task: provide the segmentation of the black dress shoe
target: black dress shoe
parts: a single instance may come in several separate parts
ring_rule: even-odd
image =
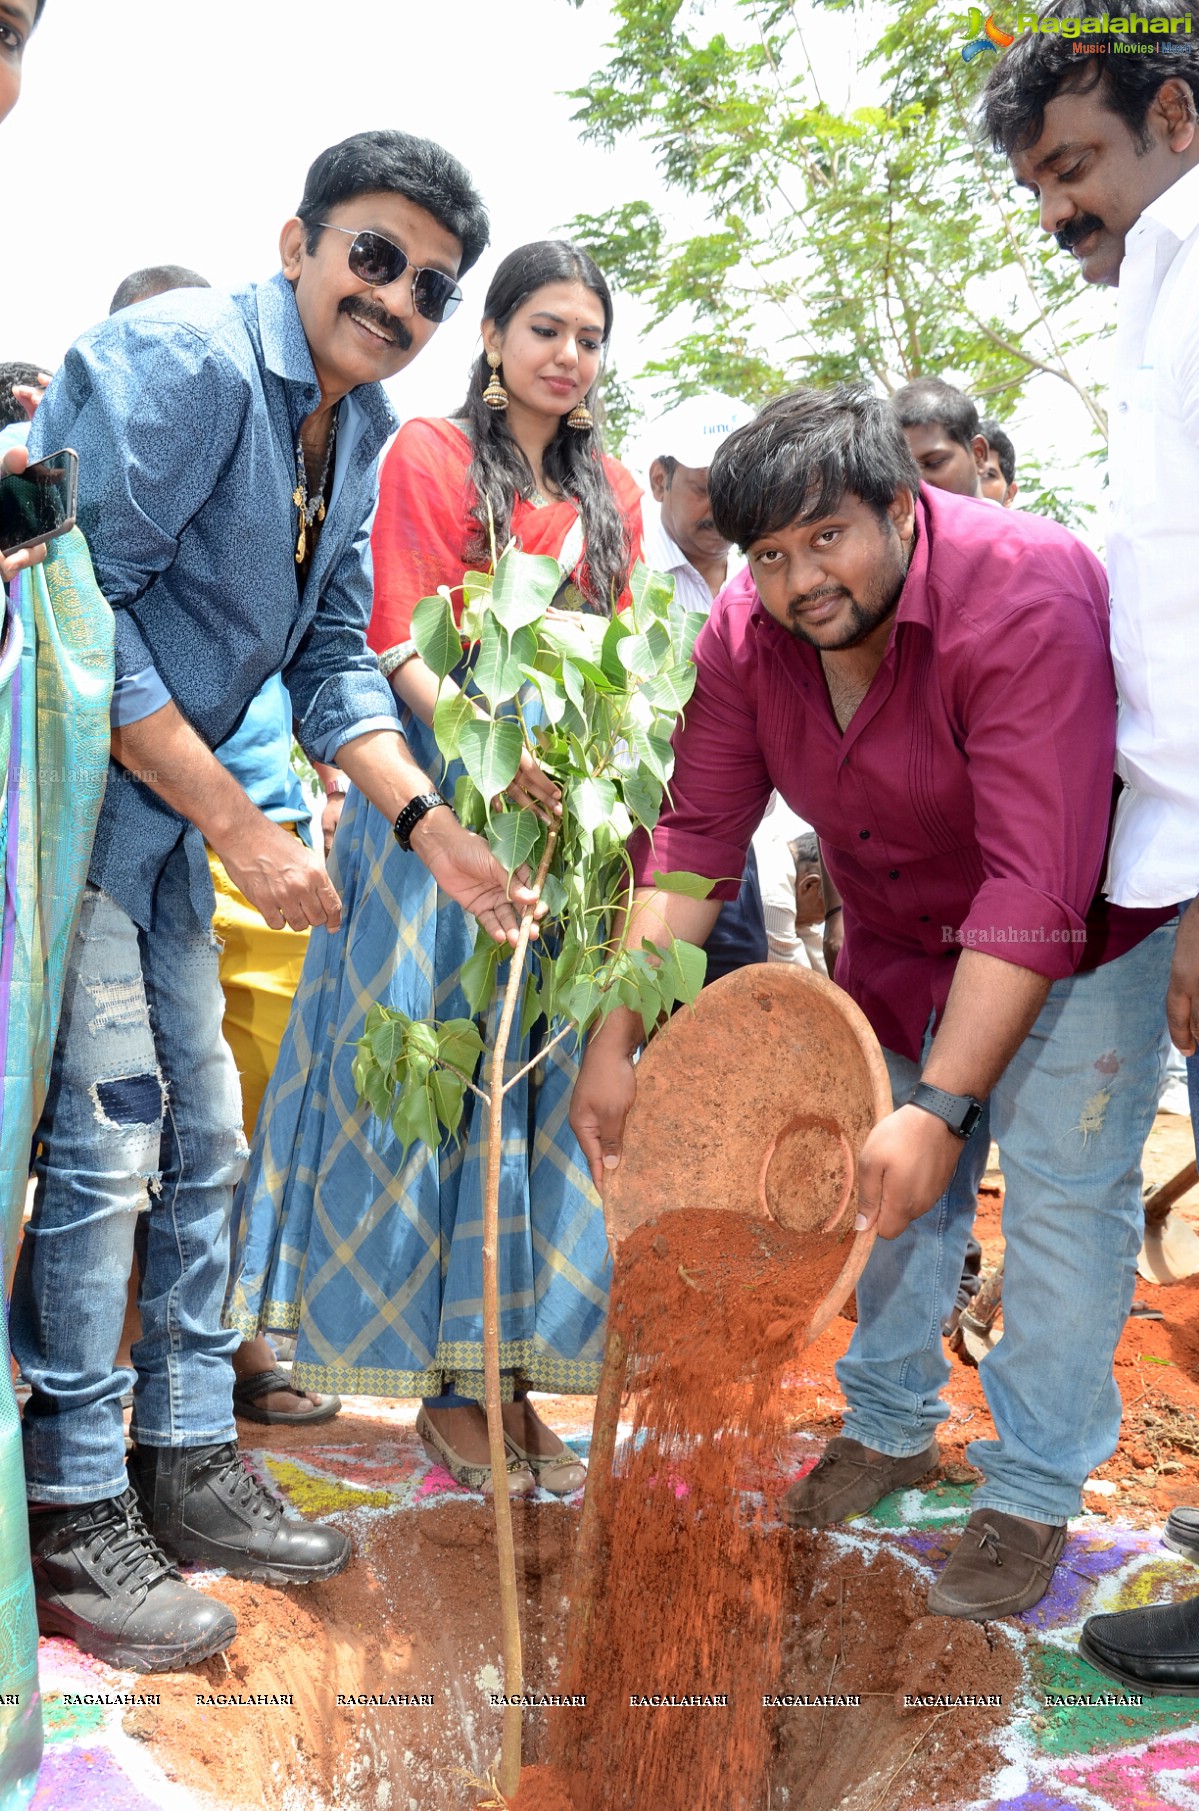
[[[1193,1561],[1199,1561],[1199,1508],[1191,1506],[1178,1506],[1169,1513],[1162,1538],[1166,1546]]]
[[[196,1664],[224,1650],[238,1633],[235,1617],[224,1604],[185,1584],[146,1531],[132,1490],[117,1498],[80,1506],[30,1508],[30,1538],[39,1632],[67,1637],[83,1650],[115,1667],[146,1672],[173,1670]]]
[[[1078,1650],[1091,1665],[1132,1690],[1161,1695],[1199,1696],[1199,1595],[1174,1604],[1093,1616],[1084,1623]]]
[[[352,1553],[349,1538],[338,1529],[286,1516],[282,1502],[259,1484],[243,1465],[235,1442],[194,1448],[137,1447],[129,1458],[129,1473],[147,1523],[165,1552],[178,1562],[224,1568],[230,1575],[264,1582],[305,1584],[330,1578],[344,1569]]]

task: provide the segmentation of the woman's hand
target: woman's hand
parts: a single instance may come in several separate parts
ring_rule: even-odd
[[[561,789],[542,769],[527,748],[522,751],[519,769],[505,795],[516,805],[532,810],[541,821],[548,823],[562,815]]]

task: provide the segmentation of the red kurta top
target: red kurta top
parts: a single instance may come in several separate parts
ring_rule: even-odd
[[[629,843],[637,885],[652,885],[653,870],[690,870],[721,881],[713,896],[735,896],[749,840],[773,788],[817,833],[844,903],[845,941],[835,978],[861,1005],[884,1046],[917,1061],[930,1013],[943,1010],[961,946],[972,947],[1055,979],[1122,954],[1171,914],[1091,905],[1102,871],[1112,798],[1116,697],[1108,640],[1108,587],[1101,563],[1068,531],[1037,516],[1011,512],[998,533],[994,511],[979,501],[920,487],[915,544],[887,654],[844,735],[836,722],[817,650],[776,624],[762,606],[748,568],[725,587],[695,645],[698,684],[676,737],[671,799],[650,843],[639,831]]]
[[[378,508],[372,535],[374,601],[368,635],[369,645],[379,654],[408,638],[414,605],[443,585],[459,587],[464,573],[480,564],[466,553],[478,530],[469,512],[473,502],[467,478],[473,450],[463,428],[445,419],[417,418],[402,426],[382,466]],[[512,510],[511,533],[525,552],[558,557],[578,515],[571,499],[536,505],[520,497]],[[604,467],[629,533],[633,562],[642,555],[641,489],[622,465],[605,456]],[[629,600],[627,590],[617,607],[624,608]]]

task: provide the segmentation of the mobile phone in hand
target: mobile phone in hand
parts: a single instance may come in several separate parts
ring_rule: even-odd
[[[0,477],[0,553],[7,555],[48,541],[70,530],[75,525],[77,502],[78,456],[72,449],[64,449],[30,465],[21,473],[7,473]]]

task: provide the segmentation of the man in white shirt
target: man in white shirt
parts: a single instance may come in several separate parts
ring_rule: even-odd
[[[716,452],[733,431],[752,419],[755,411],[746,404],[717,392],[687,399],[652,422],[641,439],[642,459],[647,467],[650,493],[642,500],[645,563],[652,569],[674,577],[676,602],[687,611],[707,613],[715,596],[729,577],[729,546],[712,523],[708,499],[708,469]]]
[[[1057,0],[996,64],[986,87],[982,114],[996,148],[1006,151],[1018,182],[1038,196],[1042,227],[1076,258],[1084,281],[1118,287],[1110,431],[1110,513],[1106,551],[1112,590],[1112,649],[1120,695],[1117,766],[1125,787],[1117,808],[1106,891],[1115,904],[1149,908],[1191,901],[1179,929],[1166,1009],[1173,1042],[1190,1058],[1192,1110],[1199,1104],[1199,1076],[1194,1057],[1199,1026],[1199,518],[1199,41],[1191,15],[1171,0],[1137,0],[1136,18],[1094,20],[1076,0]],[[1096,1667],[1135,1689],[1173,1693],[1199,1691],[1199,1596],[1152,1610],[1093,1617],[1083,1627],[1080,1650]],[[1184,1524],[1179,1548],[1199,1558],[1199,1536]],[[1076,55],[1079,40],[1104,54]]]

